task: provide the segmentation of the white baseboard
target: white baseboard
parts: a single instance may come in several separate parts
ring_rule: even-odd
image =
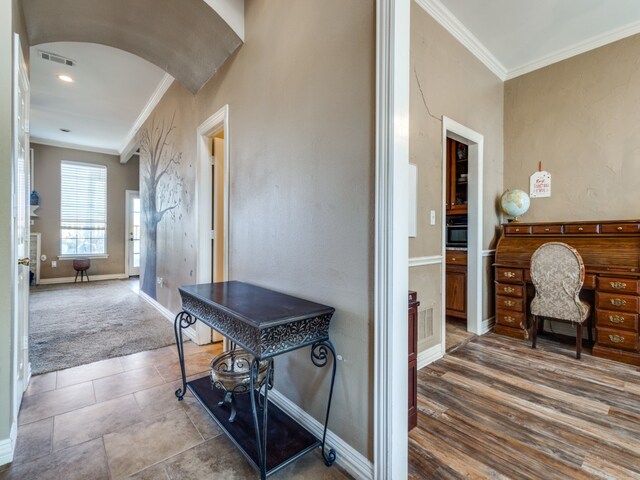
[[[170,321],[173,326],[176,314],[173,313],[165,307],[159,303],[159,302],[140,290],[137,292],[139,296],[147,302],[152,306],[168,320]],[[193,326],[183,330],[183,334],[187,336],[191,340],[197,343],[197,334]]]
[[[76,276],[72,276],[70,277],[62,277],[42,279],[41,277],[39,284],[44,285],[51,284],[74,283]],[[125,279],[129,278],[126,274],[123,273],[119,274],[115,274],[93,275],[90,276],[90,281],[110,280],[119,279]]]
[[[4,465],[13,461],[17,435],[17,420],[12,425],[9,438],[4,439],[0,440],[0,465]]]
[[[336,454],[336,463],[346,470],[352,476],[357,479],[373,479],[373,464],[364,456],[330,430],[327,430],[327,435],[326,439],[327,445],[335,450]],[[291,417],[317,437],[321,440],[323,432],[323,425],[300,407],[294,403],[274,388],[269,393],[269,399]]]
[[[483,335],[487,333],[492,329],[495,324],[495,316],[493,316],[489,318],[484,320],[483,321],[481,325],[481,330],[480,335]]]
[[[417,369],[419,370],[429,364],[443,357],[443,351],[442,346],[440,343],[423,351],[418,353],[417,360]]]

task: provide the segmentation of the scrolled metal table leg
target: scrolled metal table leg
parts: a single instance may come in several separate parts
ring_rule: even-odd
[[[261,435],[258,416],[258,402],[260,393],[256,389],[255,381],[259,378],[259,362],[255,357],[252,361],[250,371],[250,389],[249,393],[251,402],[256,441],[256,449],[258,453],[258,457],[260,470],[260,476],[261,480],[266,480],[266,443],[265,445],[262,439],[266,440],[266,416],[267,408],[265,403],[263,412],[265,421],[263,424],[264,433]]]
[[[332,447],[326,452],[326,436],[328,427],[328,423],[336,374],[336,355],[335,350],[330,340],[323,340],[312,345],[311,352],[311,362],[317,367],[324,367],[328,362],[328,350],[332,353],[333,357],[331,383],[323,433],[321,449],[322,449],[322,455],[326,465],[330,466],[336,461],[336,452]]]
[[[179,401],[183,400],[186,389],[186,377],[184,359],[184,347],[182,342],[183,338],[182,334],[182,330],[192,325],[196,322],[196,318],[191,316],[188,312],[182,311],[176,315],[174,323],[174,330],[182,377],[182,387],[176,390],[175,394]]]

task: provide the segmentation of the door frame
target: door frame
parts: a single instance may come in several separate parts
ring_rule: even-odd
[[[131,199],[132,195],[136,195],[140,198],[139,190],[126,190],[125,193],[125,274],[128,278],[131,273],[130,259],[131,249],[129,238],[129,227],[131,219],[131,211],[130,213]]]
[[[408,321],[394,321],[394,319],[406,319],[408,314],[408,212],[409,197],[407,193],[409,154],[410,21],[411,0],[376,0],[376,61],[375,164],[374,299],[374,352],[373,477],[378,480],[407,478],[408,466],[408,437],[407,433],[408,411],[408,376],[407,367],[408,345]]]
[[[230,204],[229,200],[230,158],[229,105],[225,105],[198,126],[196,134],[197,152],[196,213],[196,225],[198,246],[196,265],[196,283],[210,283],[212,272],[211,232],[212,228],[211,218],[218,213],[212,211],[212,203],[213,187],[211,183],[211,137],[220,131],[224,131],[223,190],[223,199],[224,203],[223,214],[223,281],[229,280],[229,218]],[[198,343],[209,343],[211,339],[211,329],[198,321],[195,326],[197,335]]]
[[[446,350],[446,230],[445,223],[446,215],[447,149],[447,137],[463,142],[469,146],[468,175],[468,240],[467,263],[467,331],[480,335],[484,333],[483,326],[483,301],[482,288],[483,282],[482,259],[483,223],[483,164],[484,136],[477,132],[443,115],[442,120],[442,183],[442,217],[443,221],[442,238],[442,263],[441,274],[442,290],[441,341],[441,354],[444,355]]]

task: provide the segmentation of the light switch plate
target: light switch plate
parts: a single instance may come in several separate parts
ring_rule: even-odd
[[[436,223],[436,214],[435,210],[431,210],[430,213],[430,223],[431,225],[435,225]]]

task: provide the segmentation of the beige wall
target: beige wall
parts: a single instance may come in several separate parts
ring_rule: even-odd
[[[559,221],[605,219],[627,219],[640,217],[638,180],[640,173],[640,72],[638,66],[638,53],[640,49],[640,35],[636,35],[508,81],[505,88],[505,164],[504,189],[521,188],[528,192],[530,175],[537,169],[539,160],[552,176],[552,194],[550,198],[532,199],[530,209],[522,219],[529,221]]]
[[[412,1],[411,22],[410,162],[416,164],[418,171],[418,214],[417,237],[409,239],[409,250],[411,258],[441,255],[442,241],[442,124],[439,118],[446,116],[468,127],[484,136],[484,166],[483,249],[492,249],[495,242],[496,226],[499,222],[495,201],[502,192],[503,152],[503,110],[504,84],[417,4]],[[441,300],[440,265],[411,267],[410,288],[417,291],[421,312],[430,307],[434,308],[434,336],[430,339],[423,339],[420,346],[422,350],[439,343],[440,334]],[[489,307],[489,295],[485,293],[484,310],[485,319],[493,315]],[[436,226],[431,226],[429,222],[430,210],[436,210]],[[491,284],[490,269],[484,268],[484,284]],[[429,115],[425,106],[425,100],[430,111],[437,119]],[[418,80],[424,94],[424,102],[418,84]]]
[[[119,164],[119,156],[56,147],[37,144],[31,144],[34,151],[34,188],[40,194],[41,205],[37,212],[38,216],[31,227],[31,233],[41,233],[41,252],[49,258],[41,264],[41,279],[76,276],[70,260],[57,260],[60,253],[60,165],[62,160],[90,163],[107,166],[107,251],[109,259],[92,259],[89,275],[120,274],[125,273],[125,190],[138,190],[138,157],[134,156],[126,165]],[[57,268],[52,268],[51,261],[57,261]]]
[[[372,457],[372,283],[375,55],[375,5],[373,1],[350,1],[298,2],[269,0],[245,2],[245,43],[195,98],[177,83],[171,87],[143,129],[176,114],[177,129],[170,145],[183,155],[176,174],[185,178],[180,207],[175,209],[178,218],[165,217],[159,225],[157,249],[158,276],[165,275],[165,286],[157,291],[158,301],[174,311],[181,309],[177,286],[195,282],[195,218],[188,204],[193,201],[196,127],[227,103],[229,107],[230,171],[230,278],[245,281],[334,306],[337,310],[331,325],[331,338],[344,361],[340,361],[329,428],[366,456]],[[276,387],[319,420],[323,419],[328,383],[328,370],[312,367],[307,349],[280,357],[276,363]],[[141,173],[147,159],[141,158]]]

